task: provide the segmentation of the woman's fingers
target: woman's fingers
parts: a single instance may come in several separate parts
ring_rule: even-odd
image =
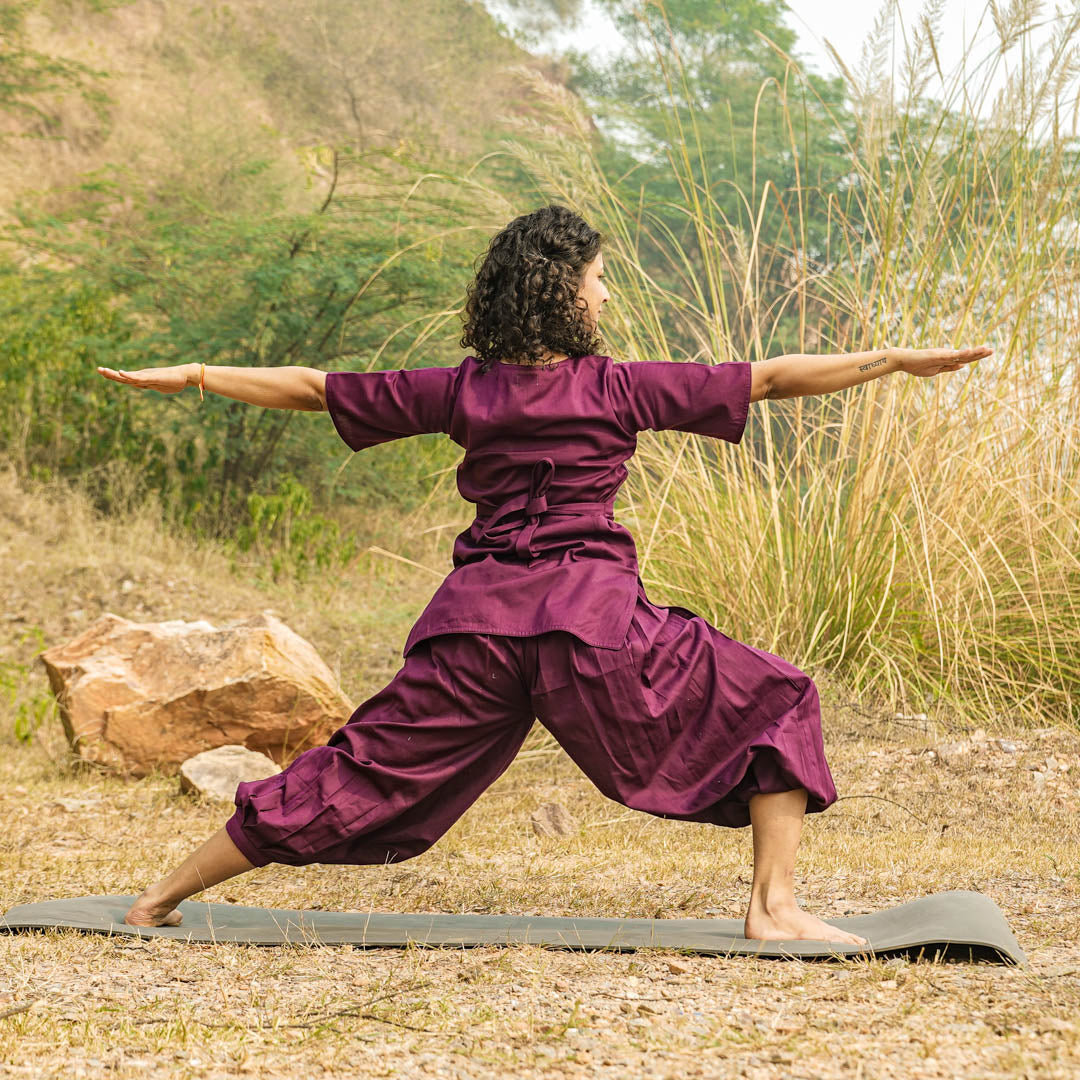
[[[895,350],[901,369],[914,376],[929,377],[944,372],[955,371],[966,365],[982,359],[992,354],[993,349],[986,345],[953,349],[901,349]]]
[[[102,375],[115,381],[133,384],[138,384],[128,373],[119,370],[102,367],[96,368]]]
[[[992,354],[993,349],[987,346],[977,346],[958,349],[928,349],[915,352],[913,358],[917,367],[911,370],[915,373],[920,369],[928,374],[936,374],[942,371],[954,371],[963,366],[982,359]]]
[[[991,354],[993,350],[987,346],[978,346],[958,350],[954,350],[954,358],[961,362],[969,362],[983,358]]]
[[[162,393],[171,394],[177,393],[185,387],[186,379],[181,368],[154,368],[131,372],[98,366],[97,370],[102,376],[135,388],[156,390]]]
[[[978,346],[959,349],[932,349],[923,351],[923,358],[930,360],[966,362],[982,358],[991,354],[993,350],[987,346]]]

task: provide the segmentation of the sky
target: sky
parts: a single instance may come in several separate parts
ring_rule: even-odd
[[[876,17],[884,5],[880,2],[849,3],[844,0],[786,0],[789,11],[786,22],[797,34],[796,52],[810,70],[826,75],[836,75],[840,72],[824,43],[828,39],[851,70],[858,68],[864,42],[873,29]],[[974,56],[983,57],[996,46],[997,36],[988,8],[988,0],[944,0],[939,51],[945,73],[959,65],[967,44],[974,42]],[[609,19],[595,3],[586,0],[586,15],[578,28],[554,33],[544,41],[544,46],[555,51],[571,44],[577,48],[589,47],[606,58],[618,52],[622,44],[621,37]],[[895,7],[899,14],[894,16],[897,72],[903,53],[904,35],[913,33],[924,5],[922,0],[897,0]],[[485,0],[486,7],[513,28],[519,25],[507,4],[501,0]],[[1048,39],[1050,31],[1048,27],[1036,32],[1033,39],[1037,43]],[[1003,86],[1006,74],[1003,66],[990,88]],[[1053,18],[1053,6],[1048,3],[1044,5],[1044,18]],[[1008,8],[1010,0],[1001,0],[1001,8]],[[986,94],[987,107],[992,95]]]

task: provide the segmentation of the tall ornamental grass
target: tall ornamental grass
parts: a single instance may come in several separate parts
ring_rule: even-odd
[[[673,40],[656,41],[655,60],[667,89],[667,163],[681,197],[658,200],[631,174],[611,175],[592,152],[587,123],[573,97],[548,86],[549,116],[526,123],[534,137],[550,136],[543,152],[511,140],[507,145],[546,195],[575,207],[608,236],[605,263],[614,298],[605,313],[606,339],[619,359],[756,360],[780,351],[810,353],[990,343],[995,355],[961,372],[924,380],[898,374],[827,396],[758,403],[747,439],[739,448],[679,432],[643,433],[626,487],[645,582],[655,599],[695,609],[732,637],[784,656],[868,700],[910,711],[943,706],[973,722],[1073,722],[1080,718],[1080,331],[1077,244],[1076,40],[1080,14],[1057,20],[1052,39],[1036,48],[1032,5],[991,6],[980,32],[993,25],[996,41],[982,58],[970,47],[962,71],[941,71],[933,6],[908,33],[895,85],[879,76],[890,69],[883,17],[857,74],[845,66],[852,116],[835,120],[836,140],[847,162],[846,180],[829,191],[808,186],[799,136],[812,91],[794,62],[759,89],[780,103],[798,180],[788,191],[756,184],[754,162],[741,175],[742,224],[725,219],[715,196],[726,179],[711,176],[695,105]],[[824,241],[807,248],[810,216]],[[1006,67],[1012,73],[1000,93],[991,84]]]

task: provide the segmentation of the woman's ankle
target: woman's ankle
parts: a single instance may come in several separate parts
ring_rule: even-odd
[[[749,905],[749,910],[772,917],[781,916],[799,908],[794,892],[790,887],[778,886],[762,886],[752,889]]]
[[[163,883],[159,881],[147,887],[137,899],[137,902],[143,905],[156,908],[173,907],[180,901],[170,896],[163,886]]]

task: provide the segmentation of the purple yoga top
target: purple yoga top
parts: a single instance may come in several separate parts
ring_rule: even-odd
[[[612,517],[617,491],[628,475],[624,463],[636,450],[638,431],[674,429],[739,442],[747,420],[751,382],[749,362],[708,363],[664,361],[615,362],[608,356],[586,355],[538,368],[495,362],[485,374],[477,357],[466,356],[458,366],[326,374],[327,409],[341,438],[354,451],[410,435],[443,432],[466,451],[457,469],[457,486],[463,498],[476,505],[476,520],[454,540],[453,567],[409,633],[402,656],[424,639],[457,631],[527,637],[561,629],[598,648],[622,648],[640,583],[634,537]]]

